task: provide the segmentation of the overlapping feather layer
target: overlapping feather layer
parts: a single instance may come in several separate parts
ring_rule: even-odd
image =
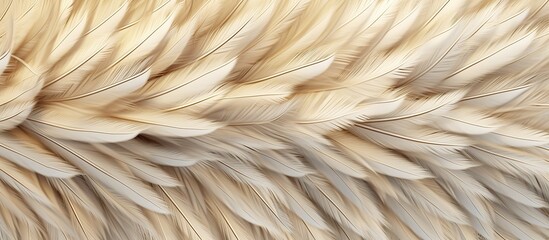
[[[502,1],[428,0],[272,0],[268,1],[218,0],[126,0],[78,1],[0,0],[0,239],[440,239],[549,239],[549,47],[549,5],[547,0]]]

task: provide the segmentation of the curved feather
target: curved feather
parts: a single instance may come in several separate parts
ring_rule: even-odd
[[[44,106],[39,110],[35,111],[24,124],[29,129],[42,131],[53,137],[63,139],[92,142],[116,142],[125,141],[134,138],[145,128],[141,125],[132,124],[129,122],[119,121],[112,118],[104,117],[92,117],[84,112],[66,107],[62,105]]]
[[[81,174],[78,170],[64,160],[38,146],[25,143],[23,139],[17,137],[11,134],[5,133],[0,133],[0,156],[1,156],[19,165],[48,177],[61,178],[69,178]]]
[[[389,176],[406,179],[420,179],[432,177],[430,173],[399,155],[381,148],[374,144],[349,134],[341,134],[330,138],[336,142],[338,147],[342,149],[348,156],[363,164],[370,169],[376,172],[384,174]]]
[[[312,1],[307,0],[255,1],[251,0],[51,1],[26,0],[0,0],[0,201],[0,239],[351,239],[544,239],[549,237],[547,219],[549,196],[548,82],[549,1],[384,0]]]
[[[162,213],[167,213],[168,211],[165,204],[152,190],[149,186],[139,181],[132,175],[124,169],[119,166],[108,159],[108,157],[91,149],[80,143],[72,142],[61,140],[56,140],[37,132],[44,144],[52,148],[56,152],[80,168],[85,172],[89,174],[105,185],[113,189],[125,197],[150,210]]]

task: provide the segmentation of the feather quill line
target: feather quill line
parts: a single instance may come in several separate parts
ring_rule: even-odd
[[[170,200],[180,214],[184,218],[186,222],[188,222],[190,227],[195,233],[198,238],[202,240],[202,238],[200,235],[200,234],[190,222],[188,218],[184,212],[182,211],[180,207],[172,197],[168,193],[164,188],[163,186],[158,186],[166,197]]]
[[[223,68],[224,67],[232,63],[237,58],[232,58],[221,65],[209,71],[204,73],[189,81],[187,81],[182,84],[180,84],[170,88],[151,95],[147,97],[139,99],[139,101],[143,101],[158,97],[159,96],[170,93],[193,82],[211,73]],[[172,111],[174,110],[169,110]]]
[[[261,82],[277,77],[296,71],[303,69],[328,60],[331,58],[333,58],[335,56],[332,54],[326,57],[298,67],[296,67],[292,69],[288,69],[284,71],[265,77],[258,79],[249,81],[244,84],[250,84],[254,83]]]
[[[445,79],[448,79],[462,72],[479,63],[503,51],[508,47],[513,45],[523,40],[533,34],[533,32],[532,32],[528,34],[527,34],[508,44],[504,47],[484,57],[461,68],[457,70],[453,73],[446,77]]]
[[[65,98],[61,98],[49,100],[46,100],[46,102],[53,101],[66,101],[79,99],[87,97],[106,90],[123,84],[129,82],[142,76],[146,74],[150,70],[150,66],[146,68],[142,71],[136,74],[121,81],[119,81],[113,84],[108,85],[98,89],[82,94],[77,95],[72,97]]]
[[[468,147],[468,145],[461,144],[441,143],[429,141],[421,140],[405,136],[395,133],[376,128],[368,126],[363,124],[359,124],[358,127],[361,128],[373,131],[379,133],[383,134],[402,139],[418,143],[424,144],[435,145],[445,146],[464,147]]]
[[[116,176],[111,175],[110,173],[94,163],[94,162],[90,160],[71,149],[51,138],[43,134],[38,131],[33,132],[40,136],[52,143],[63,149],[73,155],[90,165],[102,173],[114,179],[117,179]],[[139,195],[141,195],[140,193],[133,188],[127,185],[126,183],[122,181],[117,181],[119,182],[128,189]],[[157,205],[152,201],[148,201],[148,202],[153,205]],[[147,197],[142,199],[147,200]]]

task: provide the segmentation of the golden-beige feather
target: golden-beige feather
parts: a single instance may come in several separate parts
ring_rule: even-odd
[[[0,0],[0,240],[90,239],[94,240],[189,239],[338,239],[549,239],[549,4],[549,0],[345,0],[9,0]]]

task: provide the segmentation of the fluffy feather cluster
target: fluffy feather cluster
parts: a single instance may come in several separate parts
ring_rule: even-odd
[[[346,1],[308,0],[154,0],[148,1],[126,0],[0,0],[0,239],[203,239],[549,239],[549,47],[549,5],[547,0],[502,1],[436,0],[350,0]]]

